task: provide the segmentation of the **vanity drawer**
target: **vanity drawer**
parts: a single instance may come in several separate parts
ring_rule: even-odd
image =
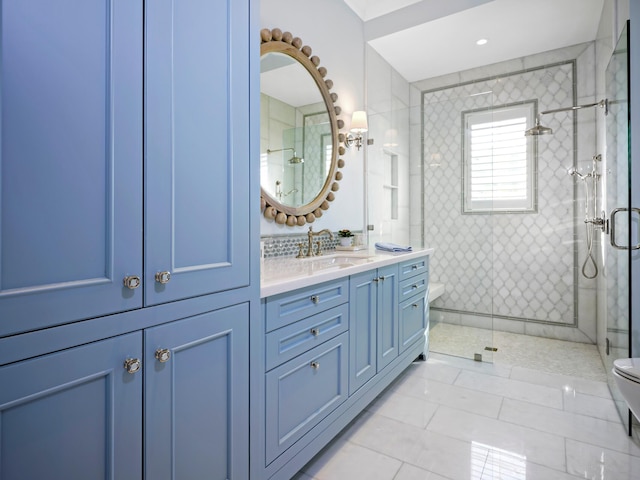
[[[426,329],[426,314],[425,309],[426,303],[426,299],[424,295],[407,300],[400,305],[399,322],[400,354],[414,343],[418,337],[423,338],[425,327]]]
[[[297,441],[348,398],[348,332],[338,336],[280,366],[266,374],[266,463],[269,464]]]
[[[271,332],[266,335],[266,369],[269,370],[348,330],[349,322],[349,312],[348,303],[339,306],[286,326],[280,329]]]
[[[421,274],[403,281],[400,284],[400,302],[403,302],[408,299],[419,295],[423,296],[427,293],[428,279],[428,275],[425,273]]]
[[[407,261],[400,263],[399,268],[399,280],[402,281],[408,278],[414,277],[414,276],[428,272],[428,268],[429,256],[423,257]]]
[[[266,331],[269,332],[342,304],[348,302],[348,288],[349,282],[347,278],[308,287],[270,297],[266,301]]]

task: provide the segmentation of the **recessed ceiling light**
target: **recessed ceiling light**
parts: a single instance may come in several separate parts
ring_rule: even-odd
[[[482,38],[478,40],[477,39],[476,44],[480,46],[488,43],[488,39],[484,38]]]

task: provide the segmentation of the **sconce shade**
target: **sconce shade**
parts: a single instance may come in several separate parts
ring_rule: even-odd
[[[352,115],[350,131],[354,133],[363,133],[368,131],[367,115],[365,111],[354,111]]]

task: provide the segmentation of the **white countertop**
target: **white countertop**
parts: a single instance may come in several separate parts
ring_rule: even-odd
[[[265,259],[261,265],[261,298],[267,297],[324,282],[341,278],[376,268],[382,267],[432,254],[433,248],[415,250],[411,252],[393,253],[383,252],[371,247],[367,250],[353,251],[341,251],[331,250],[326,252],[322,256],[300,259],[293,257],[276,257]]]

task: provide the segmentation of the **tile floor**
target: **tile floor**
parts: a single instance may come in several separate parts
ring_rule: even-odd
[[[489,330],[467,326],[439,322],[432,325],[429,336],[431,351],[467,358],[473,358],[475,353],[481,353],[484,359],[494,363],[525,367],[548,373],[557,373],[606,382],[606,376],[598,349],[595,345],[552,339],[520,334]],[[485,346],[497,347],[497,352],[484,351]]]
[[[615,480],[640,479],[640,448],[627,437],[605,383],[573,376],[553,374],[515,365],[482,363],[432,352],[427,362],[415,362],[349,426],[296,476],[296,480],[447,480],[525,480],[586,479]]]

